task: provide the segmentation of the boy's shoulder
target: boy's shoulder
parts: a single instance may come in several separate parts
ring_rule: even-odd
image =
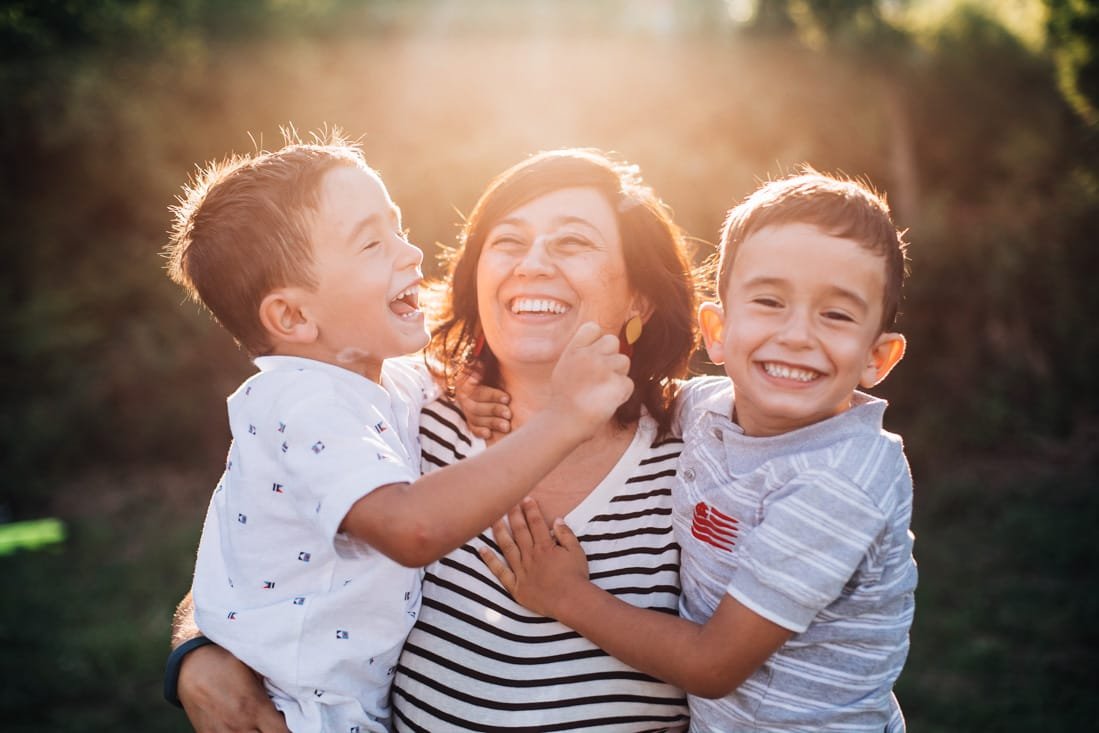
[[[254,359],[259,371],[248,378],[228,399],[230,410],[241,409],[288,413],[301,409],[324,410],[328,406],[339,406],[346,409],[366,401],[388,400],[383,389],[375,383],[357,374],[333,365],[304,358],[280,356],[265,356]]]
[[[382,372],[382,384],[392,393],[393,397],[412,404],[419,408],[439,398],[442,392],[422,357],[417,354],[386,359],[383,363]]]
[[[676,399],[673,427],[677,435],[682,436],[690,425],[706,412],[711,411],[729,415],[731,411],[734,393],[732,381],[726,376],[695,376],[681,383]]]
[[[911,491],[911,475],[901,436],[883,429],[882,418],[887,404],[884,400],[856,391],[851,409],[819,424],[824,430],[807,432],[799,449],[801,455],[793,462],[802,465],[812,471],[823,471],[845,479],[876,504],[891,502],[897,492],[906,493]]]

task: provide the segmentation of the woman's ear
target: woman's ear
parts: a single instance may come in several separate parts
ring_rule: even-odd
[[[719,304],[712,302],[704,302],[699,308],[698,319],[705,346],[711,362],[716,365],[724,364],[724,315],[723,310]]]
[[[259,319],[275,346],[283,343],[302,344],[314,343],[318,336],[317,324],[309,318],[304,306],[303,289],[295,287],[287,287],[274,290],[266,295],[259,306]]]
[[[901,333],[882,333],[876,341],[870,352],[870,357],[858,384],[864,388],[870,388],[883,381],[896,364],[903,358],[906,348],[906,339]]]
[[[631,306],[628,315],[627,320],[637,316],[641,318],[643,323],[647,323],[651,317],[654,310],[648,298],[642,295],[636,294],[631,298]]]

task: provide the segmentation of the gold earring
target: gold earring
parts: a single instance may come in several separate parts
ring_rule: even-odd
[[[635,315],[625,324],[625,339],[627,343],[631,345],[637,342],[642,334],[644,324],[640,315]]]
[[[624,326],[619,336],[619,341],[620,347],[619,352],[628,356],[632,357],[633,351],[633,344],[640,338],[643,327],[643,321],[639,315],[634,315]]]

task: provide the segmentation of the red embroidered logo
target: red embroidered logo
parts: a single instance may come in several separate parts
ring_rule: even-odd
[[[694,537],[719,549],[730,551],[735,545],[738,529],[738,520],[717,510],[703,502],[699,502],[695,506],[691,532]]]

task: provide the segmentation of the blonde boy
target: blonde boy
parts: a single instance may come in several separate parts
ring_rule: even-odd
[[[487,552],[485,559],[520,602],[566,623],[627,663],[683,687],[689,693],[692,731],[900,731],[905,723],[891,690],[906,658],[916,579],[910,530],[911,481],[900,438],[881,429],[885,403],[858,390],[878,384],[904,355],[905,339],[892,331],[905,271],[905,246],[883,199],[866,186],[810,171],[766,184],[731,211],[723,231],[718,287],[721,302],[701,306],[700,321],[708,353],[731,379],[697,379],[685,387],[681,408],[684,443],[673,500],[675,536],[682,549],[680,619],[628,606],[586,581],[586,563],[571,531],[558,519],[551,534],[533,502],[511,514],[511,532],[501,523],[494,527],[508,567]]]
[[[422,254],[403,234],[400,211],[358,149],[336,137],[314,144],[291,143],[276,152],[236,158],[209,167],[185,193],[168,250],[170,274],[204,304],[254,358],[259,371],[227,399],[233,441],[223,477],[212,497],[200,543],[192,593],[201,632],[264,676],[267,688],[292,731],[387,731],[390,683],[401,646],[419,611],[421,567],[453,550],[500,516],[622,404],[633,389],[616,339],[588,323],[580,327],[553,374],[553,404],[510,438],[466,461],[419,478],[418,413],[434,387],[411,362],[390,359],[422,349],[428,338],[418,304]]]

